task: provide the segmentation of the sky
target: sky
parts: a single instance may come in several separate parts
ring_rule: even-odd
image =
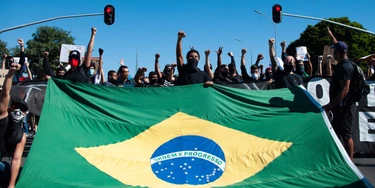
[[[29,40],[38,27],[43,25],[54,26],[70,31],[75,40],[75,44],[87,46],[91,33],[91,27],[97,27],[97,34],[95,40],[93,56],[98,57],[98,48],[104,49],[103,64],[105,75],[110,70],[118,70],[120,59],[124,59],[125,64],[129,67],[130,73],[134,76],[136,69],[136,59],[138,51],[138,67],[147,67],[149,71],[154,69],[154,60],[156,52],[160,54],[159,64],[161,69],[167,64],[177,62],[175,53],[178,31],[185,31],[187,36],[182,41],[184,58],[191,45],[200,52],[201,59],[198,66],[203,70],[205,50],[211,50],[210,61],[215,69],[217,58],[215,51],[223,45],[222,61],[226,64],[230,63],[228,52],[233,51],[239,71],[241,48],[247,48],[246,61],[248,71],[251,63],[255,63],[257,55],[261,53],[266,57],[260,62],[267,67],[270,62],[268,55],[268,38],[275,38],[275,31],[273,22],[264,15],[272,16],[272,5],[280,4],[284,13],[323,18],[347,17],[352,21],[360,22],[367,30],[375,32],[374,0],[333,0],[329,1],[321,0],[286,0],[282,1],[268,0],[142,0],[80,0],[20,0],[14,1],[0,0],[2,19],[0,26],[0,30],[28,23],[59,16],[98,13],[103,13],[105,5],[112,4],[115,8],[115,23],[109,26],[104,23],[104,16],[83,17],[57,20],[5,32],[0,35],[0,39],[8,43],[9,48],[17,45],[17,38],[22,38],[25,42]],[[281,23],[275,24],[276,30],[276,51],[279,56],[281,50],[279,43],[284,40],[287,44],[299,38],[301,33],[310,25],[315,25],[320,21],[283,16]],[[259,10],[263,15],[253,12]],[[244,42],[240,42],[234,39],[239,39]]]

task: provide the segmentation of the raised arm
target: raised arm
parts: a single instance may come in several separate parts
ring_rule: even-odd
[[[286,41],[282,41],[280,44],[281,48],[282,48],[282,52],[281,57],[282,61],[286,62],[285,61],[285,60],[288,55],[286,51]]]
[[[7,54],[3,54],[2,57],[2,69],[5,69],[5,65],[7,56]]]
[[[310,76],[312,76],[312,67],[311,58],[308,52],[307,54],[306,54],[308,59],[307,66],[307,74]]]
[[[161,79],[162,77],[162,73],[160,71],[159,66],[159,62],[160,54],[156,53],[158,54],[155,54],[155,65],[154,66],[156,67],[154,67],[156,74],[157,72],[158,79]]]
[[[330,55],[328,55],[326,59],[327,59],[326,66],[326,71],[327,71],[325,76],[330,76],[331,78],[332,74],[332,64],[331,66],[332,62],[332,56]]]
[[[100,77],[100,79],[99,84],[103,84],[104,82],[104,76],[103,67],[103,63],[102,59],[104,51],[103,49],[99,48],[99,60],[98,73],[97,73]]]
[[[29,62],[25,62],[25,66],[26,66],[29,80],[33,80],[32,74],[30,69],[29,66]]]
[[[172,63],[171,66],[170,74],[168,76],[168,81],[172,83],[175,81],[174,75],[175,67],[178,65],[176,63]]]
[[[88,46],[84,61],[84,64],[83,65],[87,67],[90,67],[92,52],[94,44],[96,33],[97,32],[96,28],[93,27],[91,30],[91,36]]]
[[[258,68],[259,67],[259,63],[262,59],[263,61],[263,57],[264,58],[262,54],[258,54],[257,59],[255,64]]]
[[[336,38],[334,36],[329,27],[327,27],[327,31],[329,36],[330,36],[332,43],[332,45],[336,44],[338,42]]]
[[[244,81],[250,81],[251,79],[251,78],[248,74],[246,68],[245,55],[247,51],[246,49],[242,49],[241,52],[241,73]],[[231,58],[234,58],[232,52],[230,55],[229,53],[227,54],[231,56]]]
[[[184,63],[183,59],[182,48],[182,38],[186,37],[186,35],[184,31],[179,31],[178,34],[178,36],[176,48],[176,53],[177,65],[179,72]]]
[[[318,57],[318,65],[316,75],[322,76],[322,64],[323,56],[321,55],[319,56]]]
[[[275,39],[272,38],[268,40],[269,46],[269,54],[272,66],[272,71],[274,75],[277,70],[277,67],[276,56],[274,48]]]
[[[52,70],[50,66],[48,55],[49,55],[49,52],[43,52],[42,57],[43,55],[43,69],[45,74],[49,76],[53,76],[53,74]]]
[[[143,67],[141,68],[139,68],[136,74],[134,79],[137,85],[141,85],[142,83],[141,82],[141,78],[140,80],[141,75],[145,73],[147,70],[147,68]]]
[[[10,92],[12,85],[12,80],[14,75],[16,71],[20,70],[21,67],[20,64],[14,63],[13,62],[10,66],[10,68],[7,75],[6,74],[5,79],[2,87],[2,91],[0,95],[0,119],[5,118],[7,115],[8,117],[8,109],[10,98]]]
[[[222,61],[221,56],[223,47],[218,47],[220,48],[216,51],[215,51],[217,54],[217,67],[220,67],[222,65]]]
[[[19,43],[21,51],[20,54],[20,58],[19,63],[22,68],[25,62],[25,54],[24,43],[23,39],[18,39],[17,42]],[[20,70],[17,71],[20,72],[21,72],[21,68]]]
[[[205,65],[204,69],[205,71],[211,78],[212,80],[214,77],[214,75],[211,69],[210,68],[210,62],[209,60],[210,50],[206,50],[205,53]]]

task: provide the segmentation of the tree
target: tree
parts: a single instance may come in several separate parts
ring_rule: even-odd
[[[49,61],[53,70],[56,70],[59,64],[60,49],[62,44],[74,44],[75,38],[70,35],[70,31],[66,31],[62,29],[57,27],[45,26],[41,26],[37,28],[36,32],[32,34],[33,39],[27,40],[27,48],[26,52],[30,62],[30,68],[33,74],[39,78],[43,75],[42,60],[42,53],[48,50],[49,54]]]
[[[0,53],[1,55],[5,54],[9,54],[9,52],[7,48],[7,43],[4,41],[0,40]]]
[[[375,36],[367,33],[352,29],[327,22],[322,21],[314,26],[309,25],[306,30],[301,33],[300,38],[290,43],[290,44],[287,48],[287,53],[293,56],[296,52],[295,48],[298,46],[306,46],[311,57],[313,62],[317,62],[317,57],[323,54],[323,49],[324,45],[331,45],[331,41],[327,33],[327,27],[331,27],[330,28],[337,40],[345,42],[349,46],[349,50],[348,57],[353,61],[357,61],[359,58],[372,53],[375,51]],[[365,28],[361,24],[356,22],[351,22],[346,16],[341,18],[328,18],[330,20],[352,26],[363,29]],[[366,62],[360,62],[360,67],[366,72],[367,65]]]
[[[21,50],[19,45],[16,45],[16,46],[9,49],[9,55],[15,57],[19,57],[20,55]]]

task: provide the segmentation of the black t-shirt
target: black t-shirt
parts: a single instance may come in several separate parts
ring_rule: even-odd
[[[73,82],[90,83],[92,83],[90,78],[89,71],[89,67],[87,67],[84,65],[78,67],[77,68],[74,72],[71,68],[67,73],[65,73],[63,78],[67,80],[69,80]]]
[[[303,84],[303,80],[302,80],[301,76],[300,76],[296,74],[290,74],[282,70],[278,69],[273,75],[273,78],[275,82],[275,87],[276,89],[283,88],[288,88],[299,85]]]
[[[353,77],[355,73],[354,68],[351,61],[347,59],[345,59],[338,63],[335,69],[331,79],[329,92],[330,100],[331,101],[333,101],[337,96],[341,89],[341,86],[340,81],[345,80],[352,80]]]
[[[0,119],[0,152],[5,150],[9,152],[9,153],[13,153],[17,144],[21,141],[23,135],[23,131],[21,127],[22,123],[22,121],[18,122],[20,123],[15,123],[10,119],[10,115],[8,115],[8,116],[2,119]]]
[[[187,67],[188,66],[184,65],[179,69],[179,85],[186,85],[193,84],[204,83],[207,81],[212,81],[212,80],[209,75],[205,72],[201,71],[200,70],[196,72],[190,73],[187,72]]]

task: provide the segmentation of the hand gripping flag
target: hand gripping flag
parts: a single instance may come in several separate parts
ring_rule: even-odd
[[[308,93],[302,88],[285,89],[266,91],[253,91],[230,88],[218,85],[206,88],[199,84],[178,87],[138,88],[118,88],[84,84],[55,79],[49,79],[40,121],[40,127],[17,185],[23,187],[173,187],[321,187],[372,187],[349,159],[334,133],[326,116]]]

